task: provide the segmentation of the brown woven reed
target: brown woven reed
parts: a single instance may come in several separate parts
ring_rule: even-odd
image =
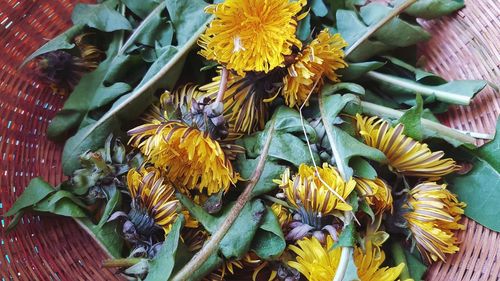
[[[48,39],[53,37],[69,26],[71,12],[76,0],[0,0],[0,45],[2,49],[0,62],[0,215],[7,211],[32,177],[41,176],[55,185],[63,179],[60,164],[61,146],[47,141],[45,131],[49,121],[63,104],[63,98],[52,94],[50,89],[34,81],[27,71],[17,69],[23,59]],[[5,235],[5,229],[10,219],[0,216],[0,280],[117,280],[117,276],[111,271],[101,268],[101,261],[107,257],[87,234],[69,219],[33,216],[26,216],[15,232]],[[431,41],[421,46],[421,53],[428,58],[427,68],[436,72],[449,79],[487,79],[500,86],[500,3],[496,0],[467,0],[468,7],[454,16],[436,21],[425,22],[425,26],[434,36]],[[466,219],[467,230],[458,235],[463,242],[460,253],[450,257],[446,264],[440,263],[431,268],[426,280],[500,280],[500,235]],[[444,120],[453,127],[472,131],[493,133],[496,117],[500,111],[500,100],[491,89],[487,89],[476,98],[470,108],[459,107],[452,109]],[[91,0],[79,0],[79,2],[91,2]]]

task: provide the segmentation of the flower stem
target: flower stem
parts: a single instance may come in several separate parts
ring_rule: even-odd
[[[449,137],[460,141],[466,143],[474,144],[476,139],[455,129],[446,126],[426,119],[421,119],[422,125],[426,128],[436,132],[441,135]],[[384,116],[392,118],[400,118],[404,113],[404,112],[369,102],[361,101],[361,106],[363,110],[363,113],[374,116]]]
[[[399,277],[402,280],[406,280],[411,278],[411,276],[409,270],[407,261],[402,247],[400,243],[400,241],[394,241],[391,245],[391,250],[395,264],[398,265],[402,263],[405,265]]]
[[[122,45],[117,54],[117,56],[123,54],[128,47],[129,47],[134,43],[137,38],[147,26],[149,22],[153,19],[156,14],[166,7],[166,2],[168,1],[161,1],[155,9],[145,18],[143,20],[137,27],[129,37],[126,42]]]
[[[383,82],[391,84],[411,91],[414,93],[419,93],[424,96],[435,96],[437,100],[449,103],[461,105],[469,105],[471,101],[470,97],[445,91],[438,90],[434,88],[427,87],[417,83],[411,80],[398,77],[373,71],[368,72],[364,75],[369,78],[378,82]]]
[[[227,71],[226,67],[222,67],[221,78],[217,95],[216,99],[214,103],[216,104],[222,102],[224,95],[225,92],[227,88],[228,74],[228,69]]]
[[[275,197],[268,195],[262,195],[262,199],[263,198],[269,201],[283,206],[287,208],[288,209],[295,209],[295,207],[290,205],[286,202]]]
[[[334,276],[333,281],[342,281],[344,278],[348,265],[349,260],[352,255],[353,248],[351,247],[342,247],[340,261]]]
[[[102,266],[106,268],[123,267],[130,267],[138,263],[143,259],[140,258],[123,258],[119,259],[109,259],[104,261]]]
[[[418,0],[408,0],[399,6],[394,8],[389,14],[375,25],[371,27],[368,31],[353,44],[347,49],[345,53],[345,57],[347,57],[355,50],[365,41],[377,31],[387,23],[395,17],[397,16],[404,11],[404,10],[417,1]]]
[[[242,210],[245,205],[251,198],[251,192],[258,182],[263,171],[269,150],[274,130],[275,119],[272,119],[270,126],[268,130],[268,135],[255,170],[245,188],[243,192],[238,198],[235,204],[227,216],[218,229],[205,244],[200,251],[196,253],[194,257],[170,280],[174,281],[183,281],[188,279],[194,269],[199,268],[219,247],[220,243]]]

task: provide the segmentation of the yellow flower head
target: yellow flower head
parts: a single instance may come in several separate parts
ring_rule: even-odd
[[[379,178],[372,180],[361,178],[355,178],[356,183],[356,188],[358,192],[361,196],[366,198],[366,202],[370,205],[374,207],[376,215],[385,211],[390,211],[392,214],[393,208],[393,200],[390,187],[383,180]]]
[[[459,167],[452,158],[441,159],[444,155],[443,151],[432,152],[426,144],[420,143],[403,134],[404,129],[404,125],[399,124],[393,129],[388,122],[383,120],[378,117],[363,117],[357,114],[357,126],[367,145],[381,150],[389,160],[389,165],[398,172],[405,175],[432,178],[444,176],[459,169]]]
[[[173,121],[168,110],[171,105],[168,103],[170,95],[167,93],[162,96],[160,107],[154,106],[145,119],[147,123],[127,132],[132,136],[130,142],[136,147],[140,148],[149,161],[164,172],[165,176],[181,189],[197,190],[202,191],[206,189],[209,196],[222,190],[225,192],[238,180],[239,176],[234,170],[228,156],[234,151],[225,151],[226,145],[212,138],[208,129],[203,128],[195,123],[190,126],[182,121]],[[232,148],[239,148],[233,144]]]
[[[205,11],[216,16],[200,39],[199,44],[202,49],[199,53],[207,59],[216,61],[243,76],[248,71],[268,72],[278,66],[282,66],[286,55],[290,55],[292,46],[301,47],[301,42],[295,36],[297,20],[304,16],[298,14],[307,1],[274,0],[227,0],[222,3],[208,6]]]
[[[333,248],[333,239],[328,235],[326,245],[322,245],[316,238],[305,238],[297,242],[298,246],[290,245],[289,248],[297,254],[296,260],[287,262],[289,266],[296,269],[309,281],[329,281],[333,279],[340,261],[341,251],[341,247]],[[404,263],[392,268],[386,267],[380,268],[385,259],[385,255],[383,252],[379,253],[371,246],[371,242],[365,245],[366,251],[364,251],[360,248],[355,248],[354,255],[354,262],[356,266],[359,279],[362,281],[393,281],[398,278],[404,266]]]
[[[229,135],[229,139],[241,137],[244,134],[250,134],[258,130],[263,129],[268,118],[269,114],[268,104],[277,96],[273,92],[262,89],[258,85],[267,84],[262,80],[270,78],[264,75],[248,75],[244,77],[229,73],[228,77],[227,88],[223,96],[224,114],[228,123]],[[201,87],[200,90],[205,92],[208,97],[215,99],[219,88],[221,76],[220,74],[214,78],[212,82]]]
[[[339,34],[331,35],[327,29],[323,29],[313,41],[298,54],[296,61],[287,68],[288,74],[283,80],[284,85],[282,90],[282,94],[287,104],[291,107],[298,105],[302,105],[306,100],[313,87],[317,79],[318,82],[313,92],[319,92],[325,81],[325,76],[332,82],[339,82],[338,76],[335,71],[347,66],[344,60],[344,53],[342,49],[348,45]]]
[[[335,275],[336,270],[340,261],[341,251],[340,247],[333,249],[333,239],[328,235],[325,247],[314,237],[310,238],[305,238],[301,240],[297,241],[298,246],[290,245],[289,249],[294,252],[297,256],[295,261],[289,261],[288,264],[291,267],[297,269],[308,281],[331,281]]]
[[[315,168],[304,164],[300,164],[298,173],[292,177],[290,175],[290,170],[286,168],[281,180],[275,180],[275,183],[279,184],[283,189],[289,203],[298,209],[302,209],[308,213],[323,216],[332,214],[335,210],[342,211],[349,211],[353,209],[349,204],[345,203],[345,200],[353,190],[356,184],[354,180],[344,181],[335,168],[325,163],[322,168],[318,166],[319,178],[316,172]],[[344,202],[335,195],[330,189],[332,189],[344,199]]]
[[[464,225],[458,223],[462,216],[465,203],[459,202],[456,196],[446,189],[446,184],[441,185],[434,182],[425,182],[416,186],[410,191],[407,202],[403,207],[403,216],[406,220],[410,231],[422,256],[428,264],[440,260],[445,261],[445,254],[452,254],[459,250],[457,237],[455,235],[454,231],[465,229]]]
[[[357,268],[358,277],[362,281],[392,281],[396,280],[405,266],[404,262],[395,267],[381,267],[385,259],[385,252],[376,247],[373,247],[371,242],[367,241],[365,244],[365,249],[359,248],[361,247],[356,247],[354,251],[354,262]]]
[[[160,171],[152,167],[143,168],[139,171],[132,169],[127,173],[127,181],[128,187],[132,201],[132,207],[128,217],[135,226],[138,233],[145,236],[151,235],[156,225],[165,231],[165,234],[169,232],[172,224],[177,216],[178,200],[176,200],[174,194],[175,190],[172,185],[164,181],[161,176]]]
[[[207,281],[226,280],[224,281],[254,280],[252,281],[263,280],[272,281],[277,280],[277,271],[273,269],[268,261],[262,260],[255,254],[249,251],[241,260],[229,260],[225,261],[221,268],[214,272],[206,278]]]

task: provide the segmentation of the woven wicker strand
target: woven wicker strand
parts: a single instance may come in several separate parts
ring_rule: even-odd
[[[32,177],[40,176],[54,184],[63,180],[60,157],[62,147],[47,140],[45,131],[49,122],[63,103],[63,98],[53,94],[49,88],[34,81],[27,71],[18,67],[24,58],[45,42],[70,26],[70,15],[76,0],[0,0],[0,44],[3,48],[3,53],[0,57],[0,157],[0,215],[9,209]],[[5,229],[11,219],[0,217],[0,280],[120,280],[113,272],[101,267],[101,261],[107,257],[94,241],[70,219],[41,216],[26,216],[14,232],[6,236]],[[486,79],[500,86],[500,51],[498,47],[500,42],[500,6],[496,0],[465,1],[469,6],[455,15],[441,20],[424,22],[425,27],[435,36],[431,41],[420,46],[421,53],[428,59],[426,67],[448,79]],[[467,230],[459,235],[462,244],[460,253],[449,257],[448,262],[435,264],[427,274],[427,280],[500,280],[500,235],[464,218]],[[470,108],[454,107],[443,120],[446,124],[459,129],[493,134],[496,117],[500,111],[500,99],[491,88],[477,96]],[[93,2],[90,0],[77,2]]]

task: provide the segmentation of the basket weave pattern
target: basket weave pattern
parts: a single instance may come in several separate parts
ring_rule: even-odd
[[[61,96],[52,94],[51,89],[35,81],[26,68],[18,69],[23,59],[49,39],[55,36],[70,25],[70,15],[75,2],[94,2],[89,0],[0,0],[0,44],[2,51],[0,58],[0,266],[0,280],[114,280],[119,279],[114,272],[101,267],[101,261],[107,257],[94,241],[70,219],[33,216],[26,216],[14,232],[6,236],[5,229],[10,219],[1,215],[8,210],[32,177],[41,176],[54,185],[64,179],[61,169],[61,145],[48,141],[45,132],[48,124],[65,100]],[[439,20],[424,22],[425,27],[434,35],[432,40],[420,46],[421,53],[428,59],[426,67],[448,79],[486,79],[500,86],[500,6],[496,0],[465,1],[469,6],[454,16]],[[481,226],[472,221],[465,219],[467,230],[459,235],[462,242],[461,251],[450,258],[446,264],[439,263],[432,267],[427,277],[428,280],[500,280],[500,235]],[[477,97],[470,108],[454,107],[442,121],[455,128],[485,133],[493,133],[496,117],[500,111],[500,99],[490,87]]]

